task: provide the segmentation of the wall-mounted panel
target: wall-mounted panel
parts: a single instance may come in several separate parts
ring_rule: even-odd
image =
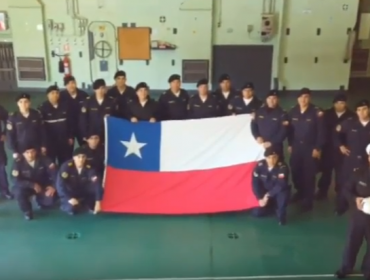
[[[150,37],[151,29],[148,27],[132,28],[120,27],[117,29],[118,35],[118,40],[119,60],[151,60]]]

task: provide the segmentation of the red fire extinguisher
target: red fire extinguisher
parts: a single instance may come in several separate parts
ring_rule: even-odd
[[[65,55],[63,60],[64,76],[65,77],[71,76],[72,75],[71,70],[71,61],[68,55]]]

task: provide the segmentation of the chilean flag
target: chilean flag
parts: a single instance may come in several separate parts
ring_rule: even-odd
[[[257,161],[263,158],[264,149],[256,142],[251,133],[250,127],[251,115],[241,115],[225,117],[194,120],[166,121],[155,123],[142,122],[136,123],[131,123],[125,120],[111,117],[106,117],[106,167],[104,183],[104,198],[102,202],[102,210],[106,212],[152,214],[201,214],[243,210],[256,207],[258,203],[252,191],[252,173]]]

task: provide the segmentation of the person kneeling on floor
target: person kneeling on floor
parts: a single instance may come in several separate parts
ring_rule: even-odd
[[[258,200],[260,207],[254,208],[252,211],[252,215],[257,217],[268,216],[274,213],[275,210],[280,225],[285,225],[286,221],[286,211],[290,195],[289,176],[289,170],[287,166],[284,162],[279,162],[278,150],[274,147],[266,148],[265,154],[264,152],[265,159],[258,162],[257,166],[254,168],[252,181],[253,191]]]
[[[56,174],[56,165],[48,158],[38,153],[37,148],[31,145],[24,148],[22,152],[22,156],[15,160],[12,169],[12,176],[14,180],[14,185],[13,192],[20,208],[23,213],[26,220],[33,220],[33,213],[31,201],[31,197],[35,196],[36,202],[39,208],[42,209],[50,208],[55,204],[57,196],[55,187],[54,186]]]
[[[61,210],[71,215],[74,215],[84,210],[87,210],[95,214],[100,211],[100,203],[102,196],[102,190],[101,181],[98,176],[96,171],[91,166],[86,163],[86,149],[79,147],[73,153],[73,159],[67,161],[61,165],[59,172],[57,176],[56,185],[61,202]]]

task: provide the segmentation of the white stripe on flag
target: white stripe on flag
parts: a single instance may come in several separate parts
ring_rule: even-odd
[[[252,135],[250,126],[251,120],[251,115],[233,116],[197,120],[175,121],[170,121],[162,122],[161,141],[160,171],[180,171],[203,170],[230,166],[257,161],[263,158],[264,148],[256,142]]]

